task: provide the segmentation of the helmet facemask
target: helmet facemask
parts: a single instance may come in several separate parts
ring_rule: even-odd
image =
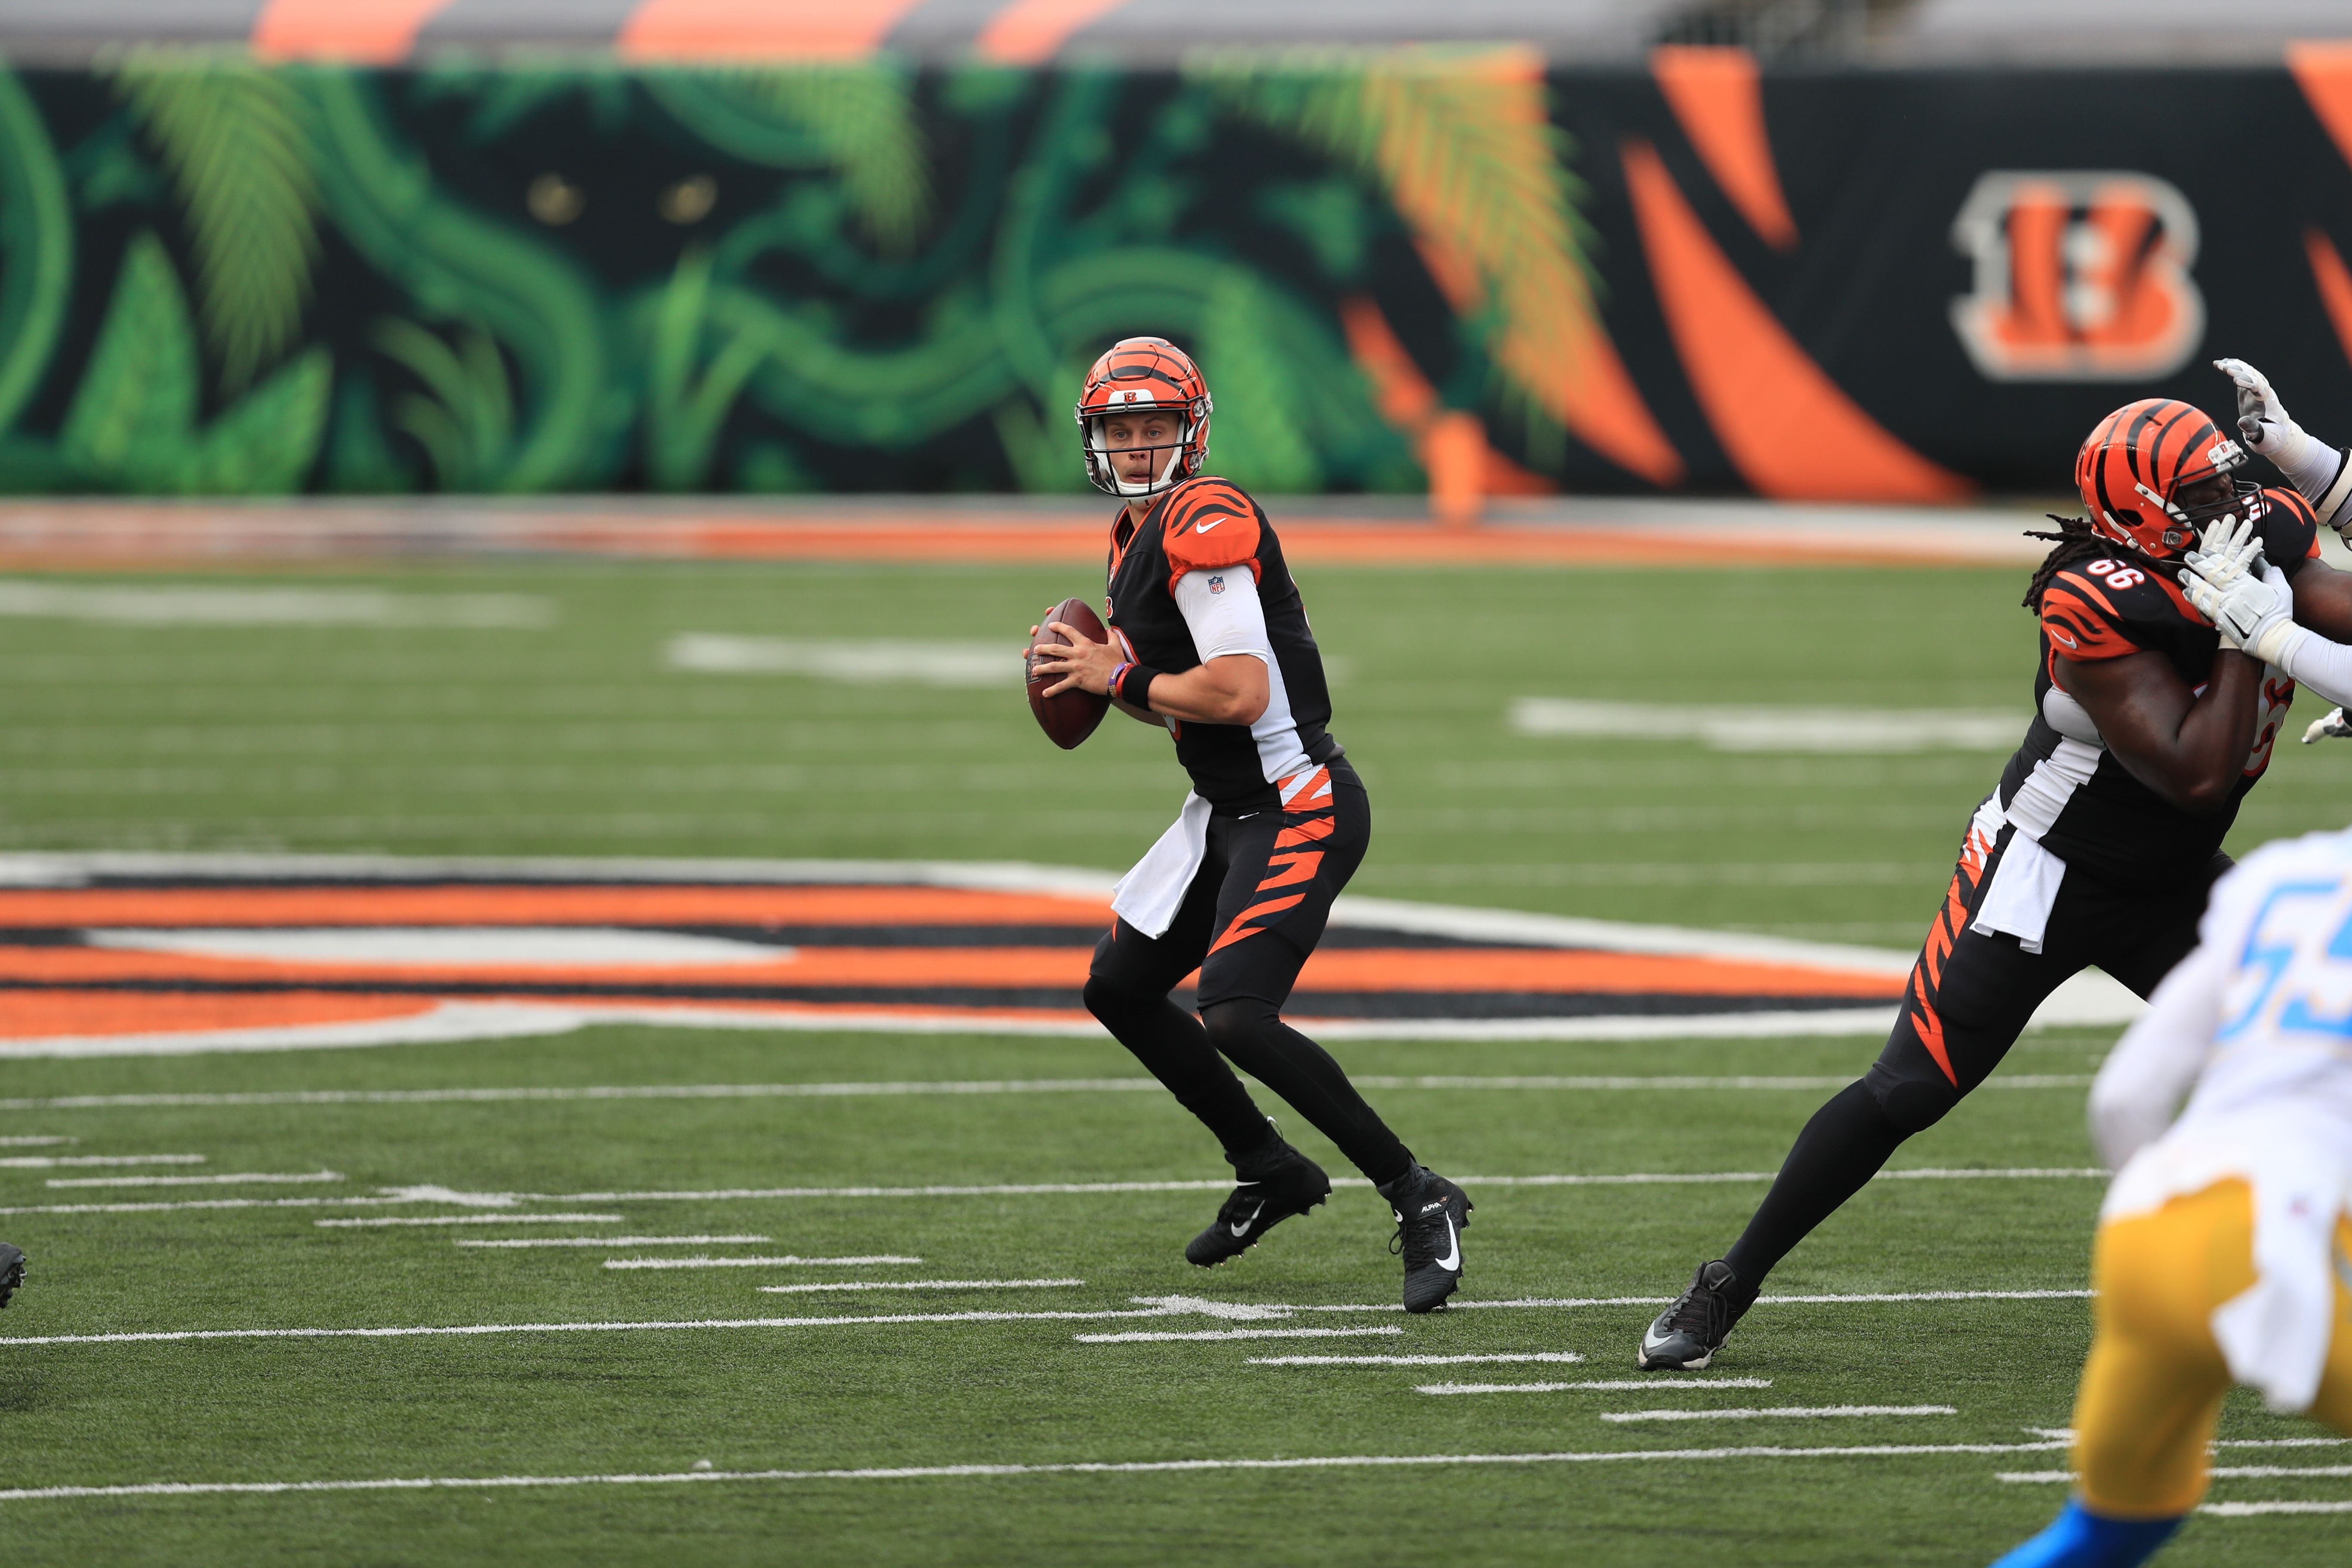
[[[1162,408],[1087,416],[1081,420],[1085,465],[1088,479],[1099,489],[1122,498],[1142,498],[1169,489],[1186,477],[1183,454],[1194,444],[1194,420],[1174,410]],[[1171,438],[1144,447],[1111,447],[1106,426],[1113,417],[1139,421],[1155,417],[1173,420],[1177,432]],[[1153,454],[1149,478],[1131,480],[1123,476],[1118,459],[1144,449]]]

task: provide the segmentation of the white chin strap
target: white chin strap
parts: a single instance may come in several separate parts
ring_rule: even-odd
[[[1108,447],[1104,441],[1101,418],[1090,421],[1089,445],[1121,497],[1142,497],[1157,493],[1171,483],[1178,465],[1192,437],[1188,420],[1177,442],[1167,449],[1168,457],[1157,478],[1141,480],[1128,480],[1120,472],[1116,459],[1120,454]]]

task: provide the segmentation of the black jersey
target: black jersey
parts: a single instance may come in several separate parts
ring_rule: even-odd
[[[1204,477],[1184,481],[1160,497],[1139,527],[1122,507],[1114,521],[1108,563],[1108,625],[1138,663],[1178,674],[1202,663],[1175,595],[1176,582],[1189,573],[1206,572],[1240,587],[1244,572],[1255,584],[1273,654],[1267,710],[1254,725],[1219,725],[1169,720],[1180,761],[1191,774],[1195,792],[1218,807],[1248,812],[1280,805],[1279,784],[1307,763],[1323,764],[1343,753],[1328,731],[1331,706],[1320,656],[1278,540],[1255,500],[1226,480]]]
[[[2219,647],[2219,634],[2188,602],[2171,579],[2122,556],[2092,560],[2060,571],[2042,595],[2035,718],[2000,781],[1999,801],[2009,820],[2059,858],[2121,889],[2157,891],[2205,869],[2234,821],[2240,804],[2269,765],[2273,742],[2294,694],[2294,682],[2275,668],[2266,669],[2259,688],[2256,742],[2225,806],[2210,816],[2194,816],[2172,805],[2130,773],[2106,748],[2085,710],[2054,681],[2054,658],[2093,662],[2150,650],[2164,655],[2185,683],[2201,691]],[[2264,556],[2292,578],[2318,554],[2315,518],[2308,505],[2291,489],[2273,489],[2260,492]]]

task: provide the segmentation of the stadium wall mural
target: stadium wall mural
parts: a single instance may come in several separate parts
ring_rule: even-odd
[[[1212,468],[1264,490],[1479,494],[1745,489],[1776,497],[1906,500],[2063,487],[2074,444],[2115,402],[2164,392],[2225,407],[2209,357],[2236,353],[2265,367],[2308,426],[2352,439],[2352,52],[2313,46],[2273,71],[1761,71],[1739,50],[1662,49],[1647,71],[1573,72],[1509,48],[1326,57],[1206,56],[1160,73],[850,65],[699,69],[436,65],[398,72],[136,50],[94,70],[0,73],[0,489],[20,492],[1060,491],[1082,487],[1067,410],[1085,363],[1112,335],[1159,331],[1196,350],[1218,397]]]

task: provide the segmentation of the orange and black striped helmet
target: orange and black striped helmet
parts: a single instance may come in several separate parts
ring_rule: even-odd
[[[1198,472],[1207,456],[1213,403],[1203,376],[1192,358],[1163,338],[1147,336],[1122,339],[1097,359],[1088,373],[1073,413],[1082,434],[1083,458],[1087,477],[1098,490],[1123,497],[1145,496],[1164,490]],[[1108,416],[1148,412],[1173,413],[1179,429],[1174,442],[1150,449],[1169,454],[1164,463],[1155,456],[1150,479],[1129,481],[1120,479],[1110,461],[1102,422]]]
[[[2131,403],[2111,413],[2098,424],[2080,449],[2074,471],[2078,490],[2094,527],[2122,543],[2154,558],[2174,557],[2195,544],[2199,527],[2237,507],[2237,498],[2189,509],[2175,500],[2181,488],[2242,467],[2249,458],[2236,440],[2225,435],[2203,411],[2181,400],[2151,398]]]

